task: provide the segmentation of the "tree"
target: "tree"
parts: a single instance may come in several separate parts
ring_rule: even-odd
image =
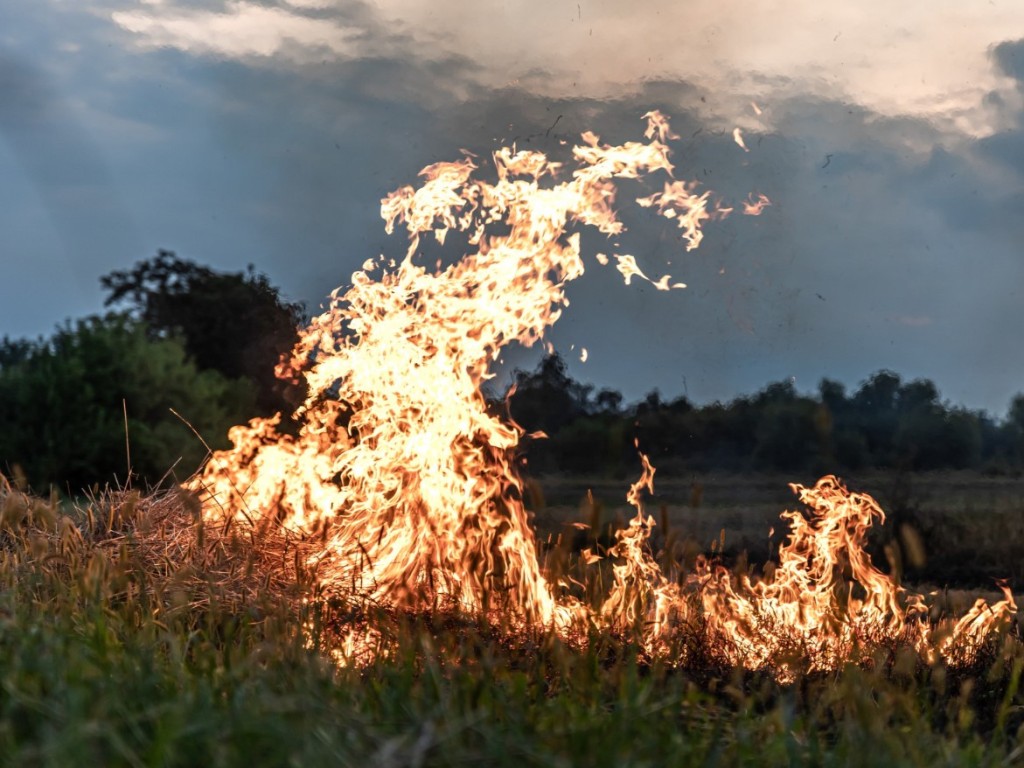
[[[850,469],[859,469],[868,461],[868,452],[866,440],[857,420],[852,401],[847,396],[845,386],[839,382],[825,378],[819,382],[819,421],[824,440],[822,450],[823,466],[832,467],[840,466]]]
[[[534,372],[517,371],[515,375],[515,391],[510,402],[512,417],[529,431],[541,430],[551,435],[578,417],[587,413],[590,406],[589,397],[591,388],[576,381],[568,375],[566,363],[557,353],[544,356]]]
[[[919,408],[901,417],[894,442],[901,465],[914,470],[955,469],[970,468],[979,462],[981,451],[981,440],[978,420],[971,413],[961,409],[946,410],[940,406],[929,408]]]
[[[1000,430],[1000,436],[1004,451],[1009,462],[1018,467],[1024,463],[1024,394],[1017,394],[1012,398],[1007,416]]]
[[[819,398],[823,405],[828,408],[834,417],[849,409],[849,401],[846,394],[845,386],[841,383],[824,377],[819,384]]]
[[[917,379],[901,386],[896,394],[896,407],[901,414],[906,414],[922,411],[940,409],[939,393],[935,384],[929,380],[923,379]]]
[[[854,425],[864,437],[869,461],[877,467],[892,466],[895,459],[893,443],[898,424],[897,400],[901,384],[900,376],[888,370],[881,370],[872,375],[866,382],[862,383],[852,400]]]
[[[623,395],[619,392],[610,388],[602,388],[597,394],[595,398],[594,405],[597,413],[611,417],[619,416],[622,409],[623,399]]]
[[[185,478],[197,469],[206,454],[206,447],[170,409],[178,411],[213,448],[226,446],[226,429],[243,420],[251,410],[255,391],[243,380],[230,381],[215,371],[198,371],[175,336],[151,340],[144,325],[124,314],[109,314],[104,317],[93,317],[60,327],[50,340],[34,343],[21,361],[0,371],[0,472],[20,465],[34,488],[41,490],[52,485],[76,493],[96,483],[128,481],[125,413],[133,474],[147,484],[156,484],[167,473]]]
[[[33,349],[33,345],[30,341],[22,339],[13,339],[5,335],[0,342],[0,370],[11,367],[25,359]]]
[[[818,416],[819,406],[814,400],[799,395],[791,380],[769,385],[752,400],[757,411],[756,424],[756,444],[753,451],[753,457],[758,467],[789,472],[807,468],[821,455],[823,437]]]
[[[155,258],[139,262],[132,269],[112,272],[100,281],[109,294],[105,305],[126,305],[132,316],[143,322],[150,338],[159,339],[180,336],[188,356],[200,370],[215,370],[230,379],[246,378],[256,385],[256,408],[259,413],[289,412],[302,400],[297,388],[276,378],[274,369],[281,356],[291,350],[297,340],[297,330],[303,319],[303,305],[284,301],[265,275],[254,272],[251,265],[247,273],[222,273],[180,258],[172,251],[160,250]]]

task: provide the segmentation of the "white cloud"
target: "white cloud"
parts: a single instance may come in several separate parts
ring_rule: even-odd
[[[335,0],[284,0],[289,5],[296,8],[308,10],[325,10],[336,6]]]
[[[992,132],[994,116],[981,107],[984,93],[1009,86],[994,70],[987,51],[1000,40],[1024,38],[1024,7],[1018,2],[981,5],[954,0],[896,3],[886,0],[826,3],[819,0],[687,0],[652,0],[642,3],[624,3],[619,0],[582,0],[566,3],[532,0],[501,4],[467,3],[462,0],[381,0],[379,7],[386,23],[410,33],[426,45],[436,45],[472,58],[499,85],[518,78],[530,88],[555,95],[610,96],[650,79],[675,78],[702,83],[712,90],[734,95],[739,90],[769,100],[780,79],[820,96],[842,97],[886,115],[916,115],[947,121],[952,128],[974,135]]]
[[[269,57],[279,53],[289,44],[315,49],[327,49],[340,56],[350,56],[355,52],[353,42],[358,31],[343,27],[332,21],[307,17],[281,8],[260,6],[244,0],[231,0],[224,11],[181,9],[161,5],[159,10],[116,11],[112,15],[113,21],[122,28],[137,35],[139,42],[148,47],[170,47],[199,54],[210,54],[233,58],[244,58],[254,56]],[[313,7],[309,0],[305,0],[305,7]],[[293,5],[304,5],[301,0]]]

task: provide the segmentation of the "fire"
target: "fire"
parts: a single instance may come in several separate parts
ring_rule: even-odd
[[[308,565],[316,569],[322,593],[392,609],[456,611],[511,630],[536,625],[577,638],[593,628],[635,633],[645,650],[670,662],[687,663],[684,633],[700,622],[717,639],[729,663],[755,668],[769,666],[795,646],[804,650],[812,668],[831,668],[871,645],[899,638],[928,656],[961,654],[965,643],[977,645],[1016,609],[1010,597],[992,606],[981,605],[940,636],[929,622],[923,601],[874,568],[864,549],[864,536],[882,512],[870,497],[849,493],[832,477],[811,488],[793,487],[812,514],[785,513],[792,530],[774,574],[757,580],[703,560],[686,577],[662,572],[650,552],[652,521],[643,511],[642,493],[653,489],[654,468],[642,454],[643,475],[627,494],[638,513],[607,553],[584,552],[585,568],[612,567],[613,585],[597,608],[572,596],[572,580],[543,573],[515,458],[523,430],[493,410],[481,391],[506,346],[537,344],[567,306],[565,285],[585,273],[579,236],[586,227],[613,238],[625,230],[616,214],[617,180],[665,175],[661,191],[635,201],[678,225],[688,251],[700,245],[704,222],[730,213],[694,182],[675,180],[667,142],[675,138],[663,114],[647,113],[646,141],[609,145],[587,131],[567,167],[537,152],[503,148],[492,154],[495,181],[482,180],[474,157],[427,166],[419,186],[405,186],[381,200],[386,232],[403,225],[411,241],[401,261],[367,260],[344,293],[335,290],[329,308],[309,324],[279,376],[305,379],[309,395],[295,415],[299,430],[293,435],[280,431],[280,418],[258,419],[229,432],[234,448],[214,454],[191,486],[204,494],[204,515],[209,522],[257,528],[281,526],[319,543]],[[470,251],[449,266],[421,264],[420,237],[430,236],[442,244],[456,232]],[[349,633],[337,651],[343,658],[366,658],[382,641],[373,627]],[[686,286],[667,275],[652,281],[629,254],[611,254],[627,285],[634,276],[664,290]],[[764,195],[743,205],[745,214],[758,215],[769,202]]]
[[[866,538],[874,522],[884,522],[884,512],[870,495],[849,492],[837,478],[828,475],[811,487],[790,485],[809,512],[786,511],[782,516],[790,524],[789,538],[779,551],[779,564],[760,580],[702,560],[682,581],[672,580],[646,562],[641,570],[643,544],[654,521],[644,518],[634,485],[630,497],[641,512],[625,532],[620,532],[616,552],[628,565],[616,568],[616,582],[604,615],[621,618],[622,595],[646,594],[651,628],[643,640],[651,651],[680,646],[695,622],[700,622],[729,663],[757,670],[796,651],[808,671],[832,669],[877,647],[911,646],[928,661],[962,659],[981,644],[993,629],[1006,625],[1017,609],[1010,591],[1004,586],[1004,599],[991,606],[980,598],[968,614],[955,623],[931,624],[923,596],[906,590],[874,566],[866,548]],[[654,472],[644,457],[645,473],[640,484],[651,487]],[[647,582],[641,591],[632,586],[638,578]]]
[[[752,193],[743,204],[743,212],[745,215],[758,216],[763,212],[765,208],[771,205],[770,199],[765,194],[757,194],[756,200]]]
[[[749,150],[745,143],[744,137],[742,131],[739,127],[735,127],[732,134],[735,143],[745,152],[749,152]]]

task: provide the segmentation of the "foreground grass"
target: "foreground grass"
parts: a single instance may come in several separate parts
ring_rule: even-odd
[[[178,527],[164,532],[188,556],[183,563],[145,549],[144,506],[130,499],[92,505],[75,523],[29,510],[18,520],[4,507],[0,546],[0,764],[14,766],[141,765],[515,765],[1006,765],[1024,761],[1024,697],[1018,689],[1024,655],[1018,640],[1001,641],[969,672],[926,666],[900,655],[783,687],[764,676],[712,669],[672,670],[646,664],[623,645],[605,637],[581,652],[543,635],[511,642],[487,629],[439,617],[388,617],[389,628],[400,640],[401,651],[364,669],[338,669],[318,647],[346,616],[339,609],[301,603],[253,567],[228,565],[243,554],[221,549],[222,561],[211,555],[219,544],[200,533],[184,548]]]
[[[610,665],[593,655],[543,646],[524,660],[464,636],[409,636],[409,655],[359,671],[338,671],[285,629],[268,630],[247,619],[183,635],[157,627],[134,625],[96,605],[71,616],[8,615],[0,630],[4,690],[0,699],[0,747],[5,765],[511,765],[794,765],[1003,765],[1020,757],[1019,697],[1006,685],[1019,679],[1019,665],[1006,678],[938,682],[933,672],[901,680],[855,668],[832,677],[782,689],[766,679],[694,679],[686,674],[647,669],[626,658]],[[998,693],[986,700],[977,689],[995,682]]]

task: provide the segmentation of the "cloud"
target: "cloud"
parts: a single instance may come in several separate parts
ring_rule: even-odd
[[[151,10],[115,11],[111,18],[116,24],[135,35],[140,43],[148,47],[168,47],[199,54],[212,54],[233,58],[254,56],[269,57],[296,46],[316,51],[324,49],[338,56],[348,57],[356,53],[359,30],[345,27],[329,20],[308,17],[279,7],[268,7],[241,0],[228,0],[222,10],[180,8],[163,5],[153,6]],[[313,9],[326,7],[323,3],[293,1],[288,5],[301,9]]]
[[[414,180],[419,168],[468,148],[484,160],[502,142],[559,154],[586,129],[614,142],[639,137],[642,113],[655,106],[673,117],[679,177],[693,177],[734,203],[754,192],[765,192],[775,205],[756,221],[738,217],[710,226],[702,248],[687,256],[675,230],[657,226],[647,212],[623,212],[632,230],[624,247],[650,275],[667,271],[690,288],[665,294],[622,284],[618,273],[592,265],[584,279],[570,288],[572,308],[551,336],[560,347],[585,346],[591,352],[586,365],[570,362],[574,374],[639,396],[653,387],[677,393],[685,376],[690,396],[702,400],[725,397],[794,375],[805,389],[825,374],[856,382],[886,364],[911,376],[932,376],[955,396],[970,392],[977,372],[955,362],[979,348],[975,335],[992,338],[1022,313],[983,296],[1017,277],[1006,257],[1013,221],[994,213],[1012,189],[986,159],[976,138],[920,113],[895,115],[851,100],[848,92],[803,87],[803,79],[760,73],[754,86],[775,95],[752,110],[747,85],[721,86],[725,79],[646,78],[608,92],[552,88],[562,77],[553,58],[524,57],[499,83],[474,48],[459,45],[460,31],[390,29],[381,15],[361,7],[358,23],[366,40],[385,40],[371,55],[303,59],[298,53],[283,53],[255,68],[221,60],[205,64],[226,108],[216,111],[212,124],[221,144],[244,165],[261,166],[272,186],[262,191],[265,214],[238,228],[259,242],[272,277],[313,307],[367,257],[403,249],[382,235],[376,202],[391,189]],[[985,402],[997,402],[1017,385],[1003,373]],[[741,125],[750,153],[741,152],[731,135]],[[528,365],[531,358],[511,355],[508,363]],[[1004,122],[1006,106],[991,105]],[[428,47],[432,34],[447,44]]]
[[[199,54],[241,58],[256,56],[292,59],[319,55],[378,58],[397,42],[417,59],[457,57],[472,61],[486,87],[518,86],[548,97],[579,95],[606,98],[624,95],[646,80],[688,80],[708,85],[710,107],[739,116],[751,96],[768,100],[778,97],[777,83],[794,83],[799,92],[859,103],[880,114],[926,116],[958,132],[981,136],[993,130],[987,108],[978,109],[982,94],[999,90],[999,79],[985,54],[991,42],[1016,27],[1024,36],[1024,22],[1009,4],[968,11],[948,0],[940,0],[941,11],[872,0],[852,6],[797,0],[781,4],[722,3],[717,0],[654,0],[637,9],[603,2],[559,4],[536,0],[504,6],[465,3],[461,0],[395,0],[379,5],[333,0],[279,0],[275,3],[228,0],[213,10],[213,4],[167,0],[159,4],[115,12],[112,19],[145,46],[169,46]]]
[[[974,374],[954,362],[977,345],[974,333],[988,337],[1020,311],[998,310],[980,294],[995,291],[1010,274],[1002,261],[1008,223],[993,221],[983,234],[971,219],[960,219],[964,190],[985,187],[987,167],[972,160],[969,140],[944,147],[945,133],[924,119],[887,117],[842,101],[805,96],[769,104],[760,130],[746,131],[749,154],[736,147],[730,132],[705,119],[707,89],[701,84],[676,81],[646,82],[621,98],[547,97],[519,88],[490,89],[470,83],[466,100],[452,96],[450,82],[464,77],[461,63],[438,64],[431,78],[407,61],[387,60],[375,65],[337,61],[313,77],[283,76],[270,88],[266,78],[234,73],[222,86],[247,108],[222,116],[221,131],[235,142],[265,114],[297,116],[289,131],[253,135],[237,147],[279,168],[277,198],[288,201],[259,234],[271,252],[303,254],[276,276],[313,305],[370,255],[402,252],[402,245],[383,238],[376,201],[391,188],[413,181],[419,168],[468,148],[485,161],[491,149],[509,142],[559,155],[584,130],[593,130],[611,142],[639,137],[642,113],[655,106],[669,114],[681,139],[676,145],[678,176],[693,177],[735,203],[754,191],[767,193],[775,205],[757,220],[736,217],[710,226],[702,248],[688,255],[673,228],[659,226],[647,211],[622,211],[631,230],[622,243],[649,275],[667,271],[691,287],[669,294],[622,284],[619,274],[591,263],[586,277],[569,288],[573,306],[551,336],[559,347],[584,346],[591,352],[586,365],[570,362],[574,375],[620,388],[633,398],[654,387],[679,392],[685,375],[690,396],[707,401],[795,375],[805,388],[825,374],[857,381],[885,364],[913,376],[932,376],[953,394],[969,391]],[[363,84],[378,65],[391,88],[381,91]],[[609,248],[602,239],[584,241],[590,251]],[[530,357],[512,356],[509,363],[529,364]],[[388,96],[416,91],[416,100]],[[991,271],[981,277],[976,271],[983,262]],[[958,300],[967,285],[972,296]],[[1014,386],[1005,377],[1002,393]]]
[[[896,322],[902,325],[913,327],[922,328],[930,325],[933,323],[933,319],[928,316],[900,316],[895,318]]]
[[[24,172],[34,183],[36,191],[49,210],[53,224],[64,237],[69,251],[74,249],[77,237],[68,217],[63,212],[71,201],[79,208],[86,208],[99,215],[118,214],[118,196],[112,187],[109,169],[101,150],[79,120],[74,104],[57,91],[45,72],[25,60],[0,54],[0,101],[6,108],[0,111],[0,137],[13,149]]]
[[[332,0],[284,0],[287,4],[293,7],[305,10],[325,10],[333,7],[337,4]]]
[[[992,47],[992,56],[1000,71],[1005,74],[1016,79],[1024,86],[1024,40],[1006,40]]]
[[[0,336],[9,331],[38,333],[70,314],[81,314],[96,303],[96,266],[132,248],[136,235],[101,144],[83,120],[79,104],[60,89],[51,72],[19,53],[0,51],[0,159],[0,175],[4,180],[0,217],[2,276],[0,280],[0,305],[5,309]]]

